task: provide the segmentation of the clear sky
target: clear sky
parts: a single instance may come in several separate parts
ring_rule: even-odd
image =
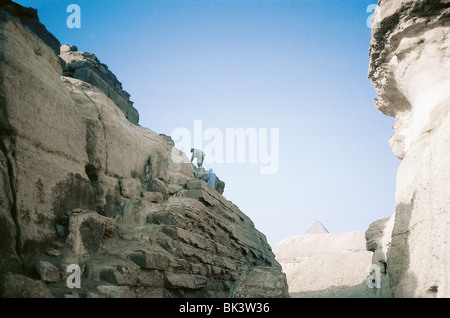
[[[374,105],[375,91],[367,78],[369,57],[370,30],[366,22],[372,13],[366,9],[377,0],[137,0],[124,1],[104,0],[38,1],[16,0],[19,4],[36,8],[42,23],[64,44],[76,44],[80,51],[92,52],[115,74],[129,93],[140,115],[140,125],[170,136],[175,129],[184,128],[194,134],[194,120],[201,120],[203,131],[213,127],[225,137],[227,129],[251,129],[259,133],[261,129],[279,129],[279,169],[274,174],[260,174],[261,160],[252,164],[247,157],[244,163],[205,163],[205,168],[212,168],[226,184],[224,195],[253,220],[257,229],[265,234],[271,245],[286,237],[304,233],[317,219],[331,232],[365,231],[372,221],[392,215],[394,211],[396,171],[400,162],[392,153],[386,140],[392,135],[393,119],[378,112]],[[69,28],[66,22],[71,13],[66,11],[69,4],[78,4],[81,10],[81,28]]]

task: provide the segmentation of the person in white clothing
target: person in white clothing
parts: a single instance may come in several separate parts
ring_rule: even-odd
[[[199,168],[202,167],[203,162],[205,155],[201,150],[197,149],[191,148],[191,154],[192,152],[191,161],[192,163],[195,157],[197,160],[197,165]]]

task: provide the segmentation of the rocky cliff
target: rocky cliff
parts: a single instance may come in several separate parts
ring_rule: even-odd
[[[170,138],[137,125],[138,115],[119,81],[93,54],[80,52],[73,46],[63,46],[39,23],[36,10],[24,8],[12,2],[0,6],[0,274],[0,297],[215,297],[263,295],[277,297],[287,297],[286,279],[263,234],[258,231],[251,220],[233,204],[222,196],[223,181],[216,190],[194,175],[195,167],[187,160],[172,160],[173,154],[180,155]],[[71,273],[71,264],[80,267],[81,288],[69,289],[66,281]]]
[[[405,0],[380,0],[374,16],[370,54],[369,76],[377,91],[376,107],[383,113],[395,118],[394,135],[388,140],[395,155],[402,161],[398,170],[395,214],[391,218],[374,222],[366,233],[368,249],[375,252],[373,261],[382,267],[382,291],[386,296],[403,297],[450,297],[450,250],[449,246],[450,212],[450,75],[450,0],[423,0],[419,1]]]
[[[73,45],[63,45],[60,49],[60,57],[62,62],[63,76],[74,78],[91,84],[98,89],[99,89],[118,106],[128,120],[137,125],[139,121],[139,115],[137,111],[133,106],[133,102],[130,100],[130,96],[127,92],[123,90],[122,85],[113,73],[108,69],[107,65],[100,62],[94,54],[83,52],[79,52],[77,47]]]

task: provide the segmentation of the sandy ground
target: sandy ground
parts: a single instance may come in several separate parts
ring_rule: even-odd
[[[372,253],[365,250],[365,243],[364,232],[359,232],[318,234],[305,234],[287,238],[276,244],[272,248],[286,275],[289,287],[289,292],[292,298],[374,298],[379,297],[374,289],[367,288],[366,281],[369,274],[368,270],[372,262]]]

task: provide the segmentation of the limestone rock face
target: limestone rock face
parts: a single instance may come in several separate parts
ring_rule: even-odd
[[[289,298],[289,293],[285,274],[272,267],[254,267],[249,270],[242,272],[231,292],[231,297],[236,298]]]
[[[395,221],[394,217],[390,217],[373,222],[365,233],[367,251],[373,252],[372,259],[372,264],[379,266],[380,282],[380,288],[379,293],[381,297],[389,298],[393,296],[387,270],[388,258],[388,253],[390,245],[393,226]]]
[[[35,280],[19,274],[14,274],[9,272],[1,275],[0,278],[0,297],[3,298],[51,298],[53,297],[50,291],[42,280]]]
[[[54,35],[49,32],[43,24],[39,22],[37,11],[36,9],[23,7],[9,0],[3,0],[0,5],[3,9],[3,10],[8,12],[19,18],[21,23],[27,28],[32,31],[34,35],[40,38],[49,47],[58,55],[60,51],[60,42]]]
[[[77,47],[73,45],[62,45],[60,51],[60,55],[59,55],[63,62],[63,75],[84,81],[91,84],[95,87],[99,89],[117,105],[125,115],[125,117],[133,123],[138,125],[139,119],[139,115],[137,111],[133,106],[133,102],[130,100],[130,96],[127,92],[123,90],[122,85],[113,73],[108,69],[107,65],[100,62],[94,54],[83,52],[79,52]]]
[[[449,111],[450,107],[450,0],[425,0],[421,1],[403,0],[381,0],[375,12],[370,50],[370,60],[369,76],[377,91],[376,107],[384,114],[395,117],[394,135],[388,140],[395,155],[402,160],[397,177],[396,207],[392,220],[381,226],[383,238],[371,239],[370,250],[376,250],[380,247],[382,252],[376,253],[374,262],[381,260],[386,262],[386,272],[393,297],[450,297],[450,249],[449,245],[450,211],[450,115]],[[372,228],[370,236],[378,231]]]
[[[17,280],[22,288],[40,286],[38,295],[60,297],[227,297],[243,268],[251,269],[255,266],[269,267],[281,273],[281,269],[264,236],[247,216],[208,184],[194,175],[194,167],[185,156],[183,160],[173,160],[174,148],[171,138],[136,125],[137,117],[130,116],[126,95],[112,74],[92,55],[80,52],[73,46],[63,46],[60,55],[27,24],[38,25],[37,17],[32,14],[26,25],[17,13],[25,10],[14,3],[0,5],[0,273],[19,273],[5,276],[0,286],[3,297],[17,294],[10,286]],[[82,288],[68,289],[69,265],[78,265]],[[278,287],[285,288],[283,279]]]
[[[199,179],[205,181],[207,181],[208,172],[202,167],[198,168],[199,167],[194,167],[194,175]],[[218,193],[223,194],[225,187],[225,183],[216,176],[214,189],[218,192]]]

